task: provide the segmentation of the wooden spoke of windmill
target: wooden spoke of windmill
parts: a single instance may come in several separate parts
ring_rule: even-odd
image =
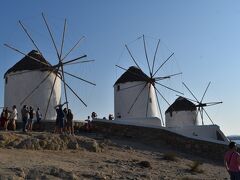
[[[134,106],[140,97],[145,88],[149,89],[148,90],[146,109],[146,117],[148,117],[148,104],[150,96],[149,94],[150,92],[151,84],[154,88],[154,92],[155,92],[158,104],[158,108],[160,113],[162,123],[163,125],[162,111],[160,107],[158,96],[159,94],[163,100],[169,104],[164,96],[160,92],[157,88],[156,85],[158,85],[166,89],[170,90],[179,94],[184,94],[180,92],[161,83],[159,82],[166,79],[169,79],[175,76],[182,74],[181,72],[179,73],[172,74],[165,76],[156,76],[157,74],[161,69],[163,67],[167,64],[168,60],[169,62],[174,54],[173,52],[167,59],[166,58],[160,66],[156,68],[156,63],[157,55],[160,43],[160,38],[157,42],[156,48],[154,54],[153,60],[150,62],[148,54],[145,36],[144,35],[140,38],[143,40],[143,47],[147,64],[148,70],[149,72],[145,74],[140,67],[139,64],[127,44],[125,47],[126,48],[131,60],[134,64],[142,73],[136,73],[134,69],[132,70],[131,71],[131,67],[128,69],[118,65],[115,66],[123,70],[124,70],[137,78],[141,78],[143,82],[138,84],[129,86],[122,89],[120,91],[138,87],[143,85],[143,88],[137,93],[135,98],[130,106],[129,111],[127,112],[132,112],[131,111],[134,107]]]
[[[213,122],[211,117],[209,115],[205,109],[205,107],[212,106],[223,103],[221,101],[217,102],[203,102],[205,96],[211,83],[212,82],[209,82],[202,96],[200,102],[197,98],[187,85],[183,82],[182,84],[183,84],[186,89],[187,89],[194,99],[195,100],[187,98],[185,99],[187,99],[197,104],[195,104],[195,105],[197,109],[197,117],[199,113],[202,121],[202,125],[204,125],[204,114],[206,115],[213,125],[215,123]]]

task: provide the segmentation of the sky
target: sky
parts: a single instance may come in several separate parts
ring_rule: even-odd
[[[3,76],[5,72],[24,56],[2,46],[5,43],[11,44],[26,53],[35,49],[18,24],[18,19],[24,23],[49,62],[53,64],[57,64],[57,58],[42,19],[41,12],[45,15],[51,27],[58,46],[60,46],[64,18],[68,19],[64,52],[71,48],[77,40],[83,36],[86,36],[79,48],[70,55],[70,59],[84,54],[88,54],[88,59],[92,59],[96,62],[67,67],[67,71],[96,83],[96,87],[78,81],[68,77],[67,81],[77,92],[82,99],[87,103],[88,107],[84,107],[69,91],[70,106],[77,118],[84,119],[93,111],[97,112],[99,117],[108,117],[108,113],[114,113],[114,95],[113,86],[116,80],[125,71],[115,68],[116,63],[127,68],[132,61],[124,48],[125,43],[129,46],[144,70],[147,71],[142,46],[142,40],[135,40],[144,34],[148,45],[149,56],[153,57],[154,50],[158,39],[161,41],[158,59],[158,66],[169,55],[174,52],[173,60],[169,61],[164,67],[161,75],[183,72],[183,74],[164,83],[183,92],[186,97],[192,98],[181,82],[185,82],[200,100],[208,83],[212,81],[205,98],[206,102],[223,101],[223,104],[206,108],[208,113],[214,121],[226,135],[232,135],[239,134],[240,125],[238,111],[240,107],[240,86],[239,81],[240,73],[239,69],[240,65],[240,26],[239,22],[240,16],[240,2],[236,0],[214,0],[210,1],[206,0],[153,0],[149,1],[139,0],[123,0],[119,1],[107,0],[73,0],[69,1],[57,0],[37,0],[33,1],[21,0],[1,0],[0,5],[0,59],[1,63],[0,70],[2,77],[0,81],[0,103],[3,104],[4,94],[4,81]],[[177,97],[175,93],[160,89],[171,104]],[[167,109],[166,103],[161,101],[163,112]],[[205,124],[211,124],[207,118]]]

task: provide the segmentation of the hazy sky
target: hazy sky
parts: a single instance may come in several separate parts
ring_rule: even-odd
[[[240,65],[240,2],[236,0],[200,0],[168,0],[163,1],[123,0],[119,1],[107,0],[87,0],[83,1],[77,0],[66,1],[56,0],[37,0],[33,1],[21,0],[1,0],[0,5],[0,20],[1,24],[0,33],[0,55],[1,65],[0,70],[2,78],[7,69],[14,65],[23,56],[4,47],[2,43],[8,43],[17,47],[27,53],[34,48],[21,29],[17,20],[21,20],[25,24],[48,60],[53,64],[57,63],[56,56],[45,27],[41,18],[41,12],[45,14],[53,30],[58,46],[60,42],[60,35],[62,31],[64,18],[68,19],[68,26],[66,36],[65,53],[82,35],[87,37],[71,57],[73,58],[86,53],[89,59],[93,59],[97,62],[75,66],[67,70],[96,83],[96,87],[68,78],[68,81],[88,105],[87,109],[71,95],[70,100],[70,106],[74,111],[76,117],[85,118],[93,111],[97,112],[100,117],[107,116],[114,111],[113,84],[123,71],[115,69],[115,63],[127,67],[126,61],[131,62],[123,50],[125,42],[130,45],[134,54],[139,57],[144,52],[137,47],[143,42],[139,40],[133,43],[129,43],[145,33],[148,44],[149,52],[153,51],[157,39],[160,38],[162,43],[160,49],[165,50],[165,54],[175,52],[173,60],[168,65],[164,71],[170,73],[183,72],[183,75],[166,83],[184,92],[187,97],[192,97],[181,84],[183,80],[194,93],[200,99],[209,81],[212,82],[205,99],[207,101],[223,101],[222,105],[206,108],[213,121],[228,135],[233,134],[239,134],[239,117],[238,113],[240,106],[240,86],[239,81],[240,73],[239,69]],[[3,105],[4,83],[3,77],[0,83],[0,100]],[[166,97],[171,104],[176,97],[176,93],[166,92]],[[166,104],[161,100],[163,111],[167,108]],[[139,61],[145,61],[144,57],[142,57]],[[159,63],[164,60],[159,57]],[[206,124],[211,123],[206,118]]]

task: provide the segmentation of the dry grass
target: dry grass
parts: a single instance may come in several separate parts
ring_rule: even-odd
[[[164,154],[163,157],[164,160],[173,161],[178,161],[177,155],[174,153],[172,152],[168,152]]]
[[[194,161],[192,164],[188,165],[190,169],[189,170],[190,172],[199,173],[203,173],[204,172],[200,167],[201,164],[202,166],[202,163],[198,161]]]
[[[140,166],[140,167],[145,168],[151,168],[151,165],[149,161],[142,161],[138,163]]]
[[[179,180],[196,180],[200,178],[198,178],[188,177],[184,177]]]
[[[185,177],[181,178],[181,180],[192,180],[192,179],[188,177]]]

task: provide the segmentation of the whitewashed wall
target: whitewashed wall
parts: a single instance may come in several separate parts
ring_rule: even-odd
[[[166,128],[167,127],[180,127],[191,126],[198,125],[197,116],[197,115],[196,111],[173,111],[172,113],[172,117],[171,115],[168,111],[165,115]]]
[[[219,126],[215,125],[200,125],[198,126],[188,126],[184,127],[166,128],[166,129],[172,132],[174,132],[183,135],[187,137],[196,138],[194,139],[209,140],[217,140],[217,132],[219,133],[224,140],[224,142],[229,142],[229,141],[224,134],[220,129]]]
[[[137,119],[121,119],[123,120],[117,119],[113,120],[99,119],[95,119],[92,121],[96,121],[100,122],[117,124],[126,125],[132,125],[136,126],[153,128],[158,129],[163,129],[172,132],[191,138],[201,140],[217,143],[224,144],[229,144],[229,140],[228,139],[220,129],[219,126],[215,125],[203,125],[195,126],[177,127],[173,128],[169,127],[162,127],[159,123],[159,119],[157,118],[140,118]],[[223,141],[218,139],[217,135],[217,131],[221,137],[222,137]]]
[[[134,106],[128,114],[128,112],[130,108],[138,94],[143,88],[145,84],[131,88],[124,90],[120,90],[125,88],[143,83],[145,82],[143,82],[137,81],[139,82],[130,82],[118,84],[117,83],[114,87],[114,107],[115,117],[117,117],[119,113],[120,114],[122,119],[123,118],[127,119],[132,118],[146,118],[147,102],[148,104],[148,108],[147,117],[158,117],[160,116],[159,112],[158,107],[156,96],[153,85],[148,84],[142,92],[135,104]],[[150,95],[151,101],[146,99],[148,99],[148,88],[150,85]],[[118,92],[117,87],[119,85],[120,85],[120,89]]]
[[[147,126],[162,127],[161,120],[159,118],[155,117],[150,117],[146,118],[138,118],[122,119],[124,118],[118,119],[119,118],[112,120],[112,122],[117,123],[119,122],[119,124],[132,125],[141,126],[146,127]],[[97,119],[97,120],[105,122],[103,119]],[[106,120],[109,121],[111,120]]]
[[[7,84],[5,79],[4,103],[4,106],[10,108],[14,105],[16,105],[18,110],[19,114],[18,118],[21,118],[21,109],[24,104],[31,106],[35,109],[39,106],[44,117],[49,97],[54,80],[56,74],[52,73],[45,82],[41,84],[37,90],[21,105],[20,104],[25,97],[46,77],[50,73],[47,71],[31,71],[33,72],[24,73],[10,76],[10,75],[15,73],[11,73],[7,75]],[[49,108],[46,118],[46,120],[56,120],[56,113],[54,107],[55,106],[60,103],[61,91],[61,80],[57,77],[54,90],[50,101]]]

